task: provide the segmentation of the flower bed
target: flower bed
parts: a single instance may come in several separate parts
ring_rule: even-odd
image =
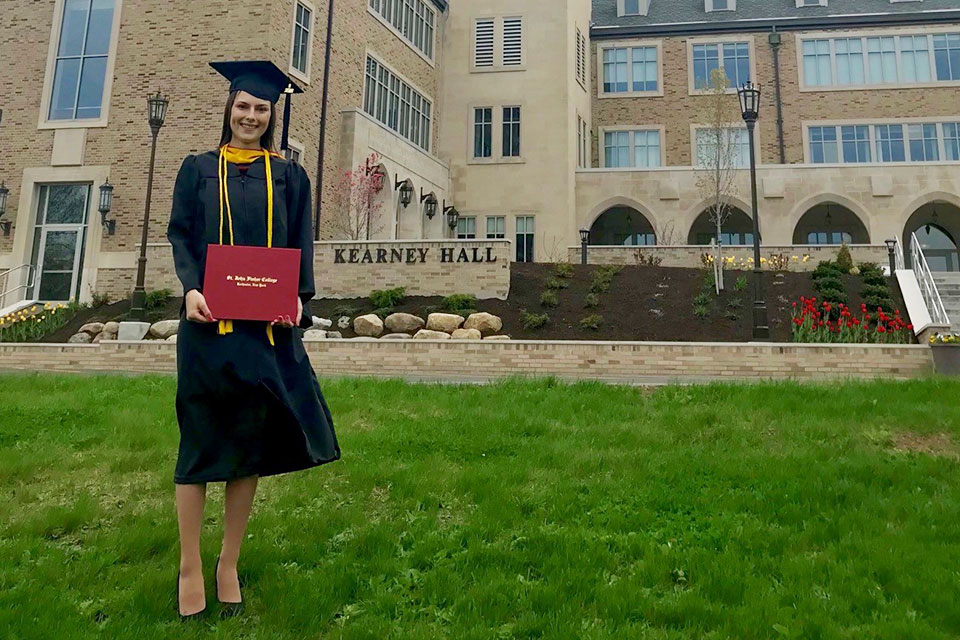
[[[848,306],[843,304],[835,305],[828,302],[818,302],[816,298],[808,298],[801,296],[799,304],[793,302],[793,341],[805,343],[882,343],[907,344],[913,342],[913,325],[904,320],[898,309],[891,315],[878,306],[875,314],[870,312],[865,304],[861,304],[860,315],[856,317]]]
[[[46,303],[42,305],[36,304],[0,318],[0,342],[37,342],[44,336],[56,330],[67,323],[76,312],[78,307],[74,304]]]

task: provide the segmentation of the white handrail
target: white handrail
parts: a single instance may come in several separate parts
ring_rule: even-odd
[[[900,242],[896,241],[894,247],[895,245],[895,270],[905,270],[905,259],[903,248]],[[896,274],[890,274],[892,276]]]
[[[948,325],[950,324],[946,311],[918,239],[915,233],[911,233],[911,264],[923,297],[933,323]]]
[[[2,279],[5,287],[9,285],[10,277],[13,272],[26,268],[27,270],[27,283],[14,287],[6,289],[0,293],[0,308],[5,307],[6,297],[10,294],[21,289],[28,289],[34,286],[36,273],[35,268],[32,264],[27,263],[6,270],[0,273],[0,279]]]

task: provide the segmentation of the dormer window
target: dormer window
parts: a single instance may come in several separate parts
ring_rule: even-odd
[[[705,12],[722,11],[736,11],[736,0],[705,0]]]
[[[618,16],[630,16],[637,15],[646,16],[648,13],[649,7],[651,0],[617,0],[618,6]]]
[[[799,8],[803,7],[820,6],[828,7],[828,0],[796,0],[796,7]]]

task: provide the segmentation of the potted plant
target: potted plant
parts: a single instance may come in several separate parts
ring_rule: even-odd
[[[945,334],[938,333],[930,337],[930,340],[936,372],[942,375],[953,376],[960,376],[960,334],[953,333]]]

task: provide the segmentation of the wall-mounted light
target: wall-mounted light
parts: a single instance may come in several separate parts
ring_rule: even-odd
[[[108,235],[114,235],[116,226],[116,219],[108,220],[106,216],[111,211],[114,186],[110,184],[107,179],[100,187],[100,197],[98,210],[101,215],[101,223]]]
[[[412,181],[409,178],[403,181],[399,181],[399,177],[397,174],[395,185],[395,189],[399,189],[400,193],[400,203],[405,208],[409,205],[412,200],[414,192]]]
[[[4,182],[0,181],[0,228],[2,226],[3,236],[9,236],[12,223],[10,220],[2,219],[6,212],[6,204],[9,191]]]
[[[457,229],[457,227],[460,215],[458,210],[452,205],[447,206],[444,201],[443,213],[446,217],[447,223],[451,230]]]
[[[367,174],[370,178],[372,188],[375,192],[379,193],[382,189],[387,177],[387,174],[382,164],[373,166],[368,165],[366,169]]]
[[[438,204],[438,201],[436,197],[432,192],[430,193],[424,194],[421,187],[420,194],[420,201],[423,205],[425,215],[432,220],[436,213]]]

